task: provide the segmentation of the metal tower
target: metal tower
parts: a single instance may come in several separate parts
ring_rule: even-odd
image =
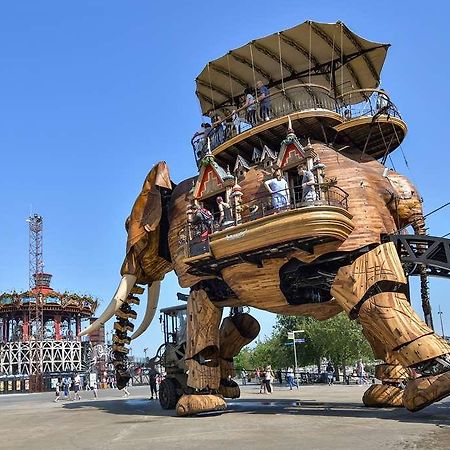
[[[27,219],[29,226],[29,288],[31,290],[37,286],[36,274],[42,274],[44,266],[43,255],[43,218],[37,214],[35,214]]]
[[[30,294],[28,323],[29,321],[30,357],[30,387],[32,391],[42,391],[42,365],[43,317],[43,301],[42,288],[49,287],[51,276],[43,272],[44,265],[43,256],[43,218],[36,213],[28,218],[29,228],[29,286]]]

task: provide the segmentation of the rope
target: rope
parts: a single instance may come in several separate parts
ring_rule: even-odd
[[[280,71],[281,75],[282,87],[283,92],[285,91],[284,82],[283,70],[282,63],[281,44],[281,36],[279,31],[278,34],[278,45],[279,49],[280,65]]]
[[[399,233],[406,228],[411,225],[412,226],[421,220],[423,220],[429,216],[450,205],[450,202],[448,202],[444,204],[428,213],[422,217],[413,221],[412,223],[405,226],[398,230],[397,229],[397,233]]]
[[[392,159],[391,155],[389,155],[389,159],[392,166],[392,168],[395,172],[396,171],[395,166]]]
[[[412,173],[407,160],[401,144],[401,142],[396,131],[394,124],[392,124],[393,129],[398,143],[406,166],[411,173]]]
[[[425,218],[446,207],[450,205],[450,202],[448,202],[435,209],[423,216],[423,218]]]
[[[389,147],[388,146],[384,137],[384,134],[381,128],[381,126],[379,122],[377,122],[380,133],[385,147],[387,153]]]
[[[210,64],[209,61],[207,66],[208,70],[208,75],[210,88],[210,92],[212,101],[213,110],[215,111],[215,106],[214,95],[212,87],[211,79],[210,68]]]
[[[341,21],[340,25],[341,31],[341,40],[340,44],[341,54],[341,81],[340,92],[342,93],[343,88],[344,84],[344,68],[343,59],[344,61],[343,54],[343,24]]]
[[[254,66],[254,61],[252,48],[252,44],[250,44],[250,51],[252,67],[253,77],[255,93],[256,98],[257,100],[257,93],[256,80]]]
[[[309,22],[309,26],[310,24],[309,31],[309,65],[308,76],[309,76],[308,80],[308,84],[311,84],[311,54],[312,48],[311,50],[312,44],[312,25],[310,20]]]
[[[332,48],[331,61],[335,60],[334,59],[335,43],[335,31],[333,34],[333,43]],[[333,77],[334,78],[336,78],[332,76],[330,78],[330,92],[332,88]],[[332,68],[333,72],[335,72],[334,68],[334,64],[332,64]]]
[[[227,62],[229,78],[230,90],[232,98],[232,101],[234,101],[234,95],[233,91],[231,75],[230,68],[229,57],[229,53],[227,53]]]

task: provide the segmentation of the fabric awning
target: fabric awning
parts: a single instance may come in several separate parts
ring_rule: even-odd
[[[208,63],[196,79],[196,93],[200,102],[202,113],[206,115],[210,112],[221,107],[235,105],[247,86],[254,89],[256,81],[260,80],[269,87],[271,93],[281,90],[285,87],[305,83],[315,83],[331,89],[336,96],[349,91],[359,89],[373,89],[379,87],[380,73],[390,44],[386,44],[369,41],[352,32],[346,25],[341,22],[330,24],[307,21],[298,26],[252,41],[241,47],[230,51],[225,55]],[[356,103],[362,99],[352,95],[352,102]]]

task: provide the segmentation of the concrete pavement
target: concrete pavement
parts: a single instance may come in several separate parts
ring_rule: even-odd
[[[395,408],[381,409],[365,408],[360,402],[365,386],[319,385],[301,386],[299,390],[276,386],[273,394],[259,394],[259,386],[243,386],[241,399],[229,401],[227,412],[186,418],[175,417],[173,411],[163,411],[157,401],[149,401],[147,387],[132,387],[130,398],[122,398],[122,393],[116,390],[100,390],[98,400],[94,400],[91,392],[82,392],[82,401],[53,402],[54,395],[50,393],[0,396],[0,448],[11,449],[146,449],[154,447],[161,449],[186,449],[206,447],[213,449],[243,448],[248,449],[282,449],[286,448],[315,449],[377,449],[381,448],[434,449],[450,448],[450,400],[446,400],[414,414]]]

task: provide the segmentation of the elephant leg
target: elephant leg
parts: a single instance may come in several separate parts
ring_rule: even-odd
[[[220,342],[220,383],[219,392],[226,398],[238,398],[240,395],[240,390],[238,384],[231,379],[236,376],[234,365],[233,358],[238,355],[241,349],[256,338],[260,330],[260,326],[257,320],[247,313],[237,313],[225,318],[221,325],[219,334]]]
[[[403,397],[403,404],[409,411],[417,411],[450,394],[450,346],[446,341],[435,334],[418,316],[411,307],[407,299],[406,279],[394,245],[388,243],[379,246],[356,259],[351,265],[343,267],[339,270],[332,286],[331,293],[352,319],[358,318],[364,330],[376,336],[384,347],[386,352],[392,355],[402,366],[416,369],[422,375],[406,385]]]
[[[204,290],[192,290],[187,302],[187,333],[185,361],[187,370],[187,386],[195,393],[189,394],[184,394],[178,401],[176,408],[177,414],[181,416],[191,415],[203,412],[221,410],[226,409],[226,404],[219,392],[220,380],[219,343],[219,326],[222,314],[222,309],[215,307]]]
[[[381,384],[372,384],[365,392],[362,399],[365,405],[371,407],[403,407],[403,399],[404,387],[408,379],[413,377],[411,370],[402,366],[393,355],[386,351],[384,344],[373,334],[366,329],[363,333],[371,346],[376,358],[385,361],[385,364],[380,364],[375,367],[375,377],[381,381]]]

